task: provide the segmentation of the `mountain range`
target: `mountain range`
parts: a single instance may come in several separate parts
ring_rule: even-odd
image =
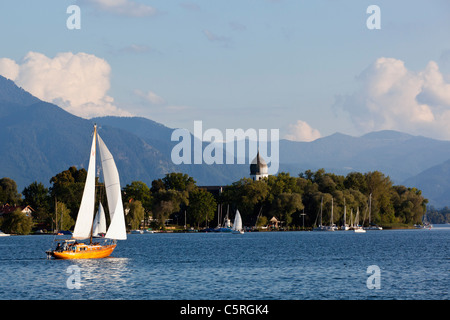
[[[170,172],[183,172],[193,177],[199,185],[226,185],[245,177],[249,177],[249,163],[228,165],[187,164],[175,165],[171,159],[172,148],[179,142],[171,141],[171,135],[174,130],[152,120],[140,117],[103,117],[91,119],[84,119],[71,114],[53,104],[42,101],[15,85],[12,81],[0,76],[0,177],[8,177],[16,181],[19,192],[35,180],[49,186],[49,180],[58,173],[72,166],[87,167],[89,149],[93,123],[98,123],[100,134],[114,156],[120,173],[122,186],[138,179],[150,185],[152,181]],[[365,172],[378,170],[389,176],[396,183],[419,188],[435,207],[450,205],[450,142],[388,130],[369,133],[359,137],[355,137],[338,133],[309,142],[296,142],[283,139],[279,141],[279,172],[284,171],[296,176],[301,172],[323,168],[328,172],[339,174],[346,174],[353,171]]]

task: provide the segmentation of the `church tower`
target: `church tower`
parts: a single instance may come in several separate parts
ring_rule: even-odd
[[[254,182],[262,179],[268,177],[268,168],[267,164],[264,159],[260,156],[259,152],[258,150],[257,156],[253,160],[250,166],[250,175]]]

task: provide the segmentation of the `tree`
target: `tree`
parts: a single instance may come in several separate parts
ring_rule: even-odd
[[[17,185],[15,181],[9,178],[5,177],[1,179],[0,180],[0,204],[5,204],[7,203],[11,205],[19,205],[21,202],[21,196],[18,192],[17,189]]]
[[[205,225],[214,218],[215,211],[217,207],[217,203],[212,194],[202,189],[197,189],[190,193],[189,205],[187,209],[190,219],[198,225],[202,222],[205,222]]]
[[[157,221],[157,226],[161,228],[165,228],[165,222],[169,217],[172,213],[180,211],[182,205],[188,205],[188,200],[186,196],[185,197],[185,192],[174,190],[160,190],[159,192],[153,195],[153,201],[152,208],[153,216]]]
[[[123,189],[124,196],[124,200],[127,202],[131,200],[135,200],[140,201],[143,207],[148,208],[150,207],[150,202],[151,198],[150,194],[150,190],[146,184],[144,182],[140,181],[134,181],[130,183],[132,184],[127,184]]]
[[[56,205],[57,206],[56,215],[56,219],[55,223],[57,223],[56,229],[59,230],[69,230],[75,225],[75,221],[74,220],[71,216],[70,214],[70,210],[66,207],[65,203],[61,202],[58,201]]]
[[[141,220],[144,219],[144,227],[150,213],[152,205],[152,200],[150,188],[142,181],[134,181],[130,184],[127,184],[123,189],[124,201],[127,202],[139,201],[144,211]],[[140,220],[139,223],[140,226]]]
[[[426,211],[426,206],[427,200],[421,195],[421,191],[415,188],[407,188],[404,186],[394,186],[393,190],[392,195],[393,206],[395,211],[395,215],[400,222],[407,223],[421,223],[422,218]]]
[[[271,195],[277,195],[283,193],[299,193],[299,194],[303,193],[301,186],[298,182],[299,178],[291,177],[289,173],[280,172],[277,176],[269,176],[267,183],[269,187]],[[300,179],[304,181],[306,179]]]
[[[347,189],[351,189],[358,190],[364,193],[367,193],[367,183],[366,178],[363,173],[357,172],[352,172],[348,174],[347,175],[343,182],[345,188]]]
[[[271,210],[274,216],[278,216],[278,217],[282,222],[283,220],[288,227],[291,223],[293,213],[304,208],[302,201],[301,195],[297,193],[282,193],[277,195],[273,201],[272,200]]]
[[[244,222],[252,218],[256,219],[257,214],[270,194],[268,184],[266,180],[262,180],[254,181],[248,178],[244,178],[225,188],[223,198],[224,202],[227,202],[237,208],[238,208],[242,216]]]
[[[368,197],[371,193],[372,197],[371,218],[371,222],[376,223],[381,223],[381,216],[383,215],[394,216],[394,208],[392,204],[391,198],[392,182],[389,177],[378,171],[370,172],[365,174],[367,186]]]
[[[22,192],[24,199],[24,203],[31,206],[33,209],[37,210],[42,209],[48,211],[49,209],[49,189],[45,187],[42,183],[38,183],[36,181],[32,183],[27,187],[26,186]]]
[[[162,180],[163,182],[166,190],[188,191],[192,190],[195,186],[195,181],[191,176],[190,178],[187,174],[179,173],[168,173]]]
[[[165,189],[165,187],[164,183],[162,179],[152,180],[152,186],[150,190],[152,193],[156,193],[160,191]]]
[[[15,211],[7,215],[4,219],[2,226],[3,230],[7,233],[17,234],[22,235],[26,235],[30,233],[33,225],[32,217],[29,217],[19,209],[16,209]]]
[[[50,189],[51,198],[65,203],[67,207],[70,211],[73,219],[76,219],[76,217],[82,197],[84,189],[86,179],[87,175],[87,171],[83,168],[78,170],[76,167],[72,166],[69,169],[59,173],[50,179],[50,183],[54,184]],[[96,177],[96,183],[98,180]]]
[[[142,205],[141,201],[137,200],[130,202],[126,204],[126,206],[129,210],[128,214],[126,216],[126,224],[132,229],[139,229],[141,225],[141,223],[144,218],[144,209]]]

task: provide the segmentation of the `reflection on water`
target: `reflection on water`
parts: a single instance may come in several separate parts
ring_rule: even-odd
[[[75,292],[74,294],[83,296],[86,291],[95,299],[104,299],[109,298],[110,293],[120,292],[120,290],[126,288],[132,276],[133,272],[131,267],[129,258],[121,258],[110,257],[103,259],[71,260],[64,261],[67,263],[78,266],[79,268],[81,283],[81,292]],[[111,299],[124,299],[124,297],[117,296]]]

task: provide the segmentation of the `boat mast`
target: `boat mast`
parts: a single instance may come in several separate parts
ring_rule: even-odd
[[[333,198],[332,196],[331,207],[331,216],[330,227],[334,226],[333,225]]]
[[[320,213],[320,226],[322,226],[322,213],[323,201],[323,197],[321,198]]]
[[[55,224],[54,233],[56,234],[58,230],[58,218],[57,203],[57,199],[55,194]]]
[[[344,199],[344,218],[343,216],[344,222],[344,230],[346,226],[346,209],[345,196]]]
[[[94,141],[95,139],[94,147],[95,153],[96,151],[96,145],[97,131],[97,127],[95,123],[94,125]],[[94,223],[92,222],[90,234],[90,245],[92,245],[93,233]],[[95,207],[95,191],[94,193],[94,209]],[[95,218],[95,208],[94,210],[94,220]]]

